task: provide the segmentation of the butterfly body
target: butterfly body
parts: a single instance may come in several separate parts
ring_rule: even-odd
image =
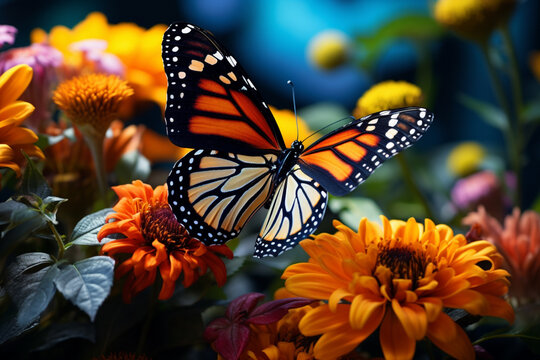
[[[328,199],[328,192],[338,196],[348,193],[361,183],[383,162],[419,139],[433,121],[433,114],[422,108],[408,108],[385,111],[354,120],[311,144],[306,149],[301,141],[296,140],[287,149],[274,117],[246,73],[231,54],[207,31],[190,24],[174,23],[165,33],[162,45],[163,60],[168,80],[168,99],[165,115],[168,134],[172,142],[179,146],[195,148],[175,164],[168,177],[169,203],[178,221],[186,226],[191,235],[210,245],[223,243],[237,236],[244,226],[260,208],[267,207],[268,211],[255,243],[255,256],[276,256],[292,247],[315,231],[324,216]]]

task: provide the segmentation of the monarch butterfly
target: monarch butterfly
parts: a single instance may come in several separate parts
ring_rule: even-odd
[[[168,83],[165,118],[168,137],[177,146],[195,148],[174,165],[167,179],[170,205],[178,221],[186,226],[191,235],[197,237],[208,245],[221,244],[237,236],[248,220],[264,205],[269,208],[255,245],[254,257],[276,256],[291,248],[315,231],[324,215],[329,192],[334,195],[344,195],[358,186],[384,161],[409,146],[423,135],[433,120],[433,114],[423,108],[415,107],[384,111],[355,120],[321,138],[306,148],[299,140],[294,141],[290,148],[286,147],[274,117],[253,83],[234,57],[207,31],[191,24],[174,23],[165,32],[162,44],[162,56]]]

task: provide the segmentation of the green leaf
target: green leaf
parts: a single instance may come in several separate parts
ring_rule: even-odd
[[[379,222],[379,216],[383,214],[381,210],[375,202],[367,198],[353,197],[330,197],[329,202],[329,207],[334,213],[339,214],[340,220],[346,225],[353,229],[357,229],[360,222],[361,218],[366,217],[370,221]]]
[[[92,322],[99,308],[108,295],[112,286],[115,262],[112,258],[105,256],[95,256],[75,263],[66,265],[61,268],[59,273],[54,280],[55,285],[62,294],[75,305],[88,314]]]
[[[90,323],[72,322],[67,323],[54,323],[47,327],[45,331],[43,331],[36,336],[33,336],[31,341],[32,347],[32,351],[40,351],[48,349],[61,342],[75,338],[88,340],[94,344],[96,335],[94,325]]]
[[[59,271],[56,264],[48,265],[53,262],[48,254],[40,253],[29,253],[18,256],[12,264],[7,268],[7,275],[6,290],[18,309],[16,325],[20,327],[25,327],[36,321],[51,301],[56,291],[53,281]]]
[[[535,124],[540,123],[540,99],[537,100],[526,105],[523,112],[523,118],[525,123],[528,124]]]
[[[112,208],[107,208],[88,215],[81,219],[76,225],[71,235],[71,243],[78,245],[101,245],[113,239],[111,238],[106,238],[99,242],[97,236],[101,228],[105,223],[105,219],[107,215],[114,212]]]
[[[151,166],[149,160],[144,157],[139,151],[135,150],[123,155],[116,166],[115,171],[118,183],[124,184],[125,183],[129,183],[133,180],[139,179],[143,181],[148,178],[151,170]]]
[[[386,23],[382,26],[373,34],[358,36],[355,41],[361,46],[361,53],[363,55],[362,63],[365,67],[369,67],[373,66],[384,51],[396,40],[404,39],[423,42],[437,39],[443,33],[441,27],[432,17],[427,15],[414,14],[398,17]]]
[[[42,213],[46,219],[54,224],[57,224],[56,215],[60,205],[68,200],[63,198],[52,196],[47,196],[44,200],[43,198]]]
[[[0,242],[0,253],[3,254],[16,242],[25,240],[31,236],[34,233],[42,229],[46,226],[46,221],[37,211],[33,210],[22,203],[10,199],[10,200],[0,204],[0,225],[6,226],[0,233],[2,239]]]
[[[0,316],[0,345],[12,338],[18,336],[24,332],[38,325],[39,323],[37,320],[29,323],[30,324],[18,325],[17,322],[17,310],[16,306],[12,303],[10,303],[8,308],[4,310]]]
[[[27,165],[22,178],[21,192],[24,194],[35,194],[41,198],[44,198],[52,194],[52,192],[41,172],[36,166],[32,160],[23,152],[27,162]]]
[[[473,98],[463,94],[460,94],[458,98],[463,104],[478,114],[482,120],[483,120],[488,124],[494,127],[499,129],[504,132],[509,131],[508,120],[505,114],[498,108],[490,104]]]

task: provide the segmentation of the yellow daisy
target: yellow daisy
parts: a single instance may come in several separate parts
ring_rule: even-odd
[[[423,226],[411,218],[406,222],[382,218],[382,227],[365,219],[361,220],[358,233],[336,221],[337,234],[318,234],[313,240],[304,240],[300,244],[310,257],[309,262],[293,264],[287,268],[283,274],[286,289],[294,295],[324,301],[321,305],[308,312],[299,323],[299,329],[305,337],[320,336],[314,348],[315,359],[334,359],[351,351],[378,329],[381,348],[386,359],[410,359],[414,356],[416,342],[426,337],[434,344],[453,357],[461,359],[474,359],[474,350],[465,332],[444,312],[443,308],[459,308],[475,315],[500,317],[512,322],[515,316],[512,308],[502,297],[509,289],[508,272],[499,268],[503,259],[493,245],[486,241],[467,242],[463,235],[455,235],[447,225],[436,225],[427,218]]]
[[[30,83],[33,71],[31,67],[23,64],[12,67],[0,76],[0,167],[9,168],[16,172],[19,177],[21,174],[21,168],[24,163],[24,157],[21,151],[24,151],[28,156],[44,159],[44,153],[34,144],[38,139],[37,135],[29,129],[20,126],[27,117],[31,115],[34,110],[34,106],[27,102],[17,100],[26,89]]]
[[[385,110],[411,106],[421,106],[423,103],[423,95],[421,89],[415,85],[404,81],[393,81],[389,80],[376,84],[369,89],[358,99],[356,107],[353,112],[354,116],[359,118],[373,113]]]

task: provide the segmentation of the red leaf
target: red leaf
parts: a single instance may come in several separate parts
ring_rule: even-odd
[[[226,360],[237,360],[245,349],[249,340],[250,330],[248,326],[241,324],[231,323],[229,327],[219,332],[216,340],[213,344],[216,351]]]
[[[247,318],[247,314],[251,313],[256,306],[259,301],[264,298],[264,295],[259,293],[249,293],[239,297],[231,302],[227,308],[226,313],[226,317],[236,322],[243,322]]]
[[[246,322],[256,324],[269,324],[278,321],[285,315],[286,315],[289,309],[305,306],[313,302],[313,300],[311,299],[296,297],[298,298],[288,298],[271,301],[256,308],[249,316]]]

